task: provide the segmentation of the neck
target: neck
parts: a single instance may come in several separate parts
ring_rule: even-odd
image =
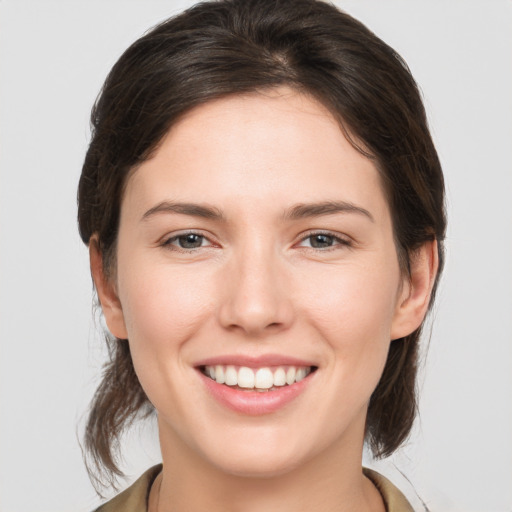
[[[263,476],[240,476],[227,473],[209,463],[187,447],[166,438],[160,431],[164,470],[153,486],[150,501],[150,512],[182,512],[186,511],[233,512],[258,512],[271,510],[275,512],[304,512],[313,510],[338,512],[361,511],[384,512],[385,508],[379,493],[370,481],[363,476],[361,469],[362,440],[359,446],[349,446],[345,449],[330,449],[318,454],[304,464],[283,473]]]

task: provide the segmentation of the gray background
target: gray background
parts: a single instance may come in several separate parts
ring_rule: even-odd
[[[104,355],[91,310],[92,290],[87,255],[76,230],[76,186],[89,136],[88,114],[105,75],[123,50],[149,27],[191,3],[187,1],[42,1],[0,0],[0,342],[0,512],[87,512],[98,503],[83,467],[77,436]],[[365,23],[404,56],[423,91],[434,136],[446,173],[449,210],[448,261],[435,314],[435,321],[422,381],[421,418],[408,445],[389,461],[376,465],[405,488],[415,504],[420,503],[400,472],[404,473],[432,511],[503,512],[512,510],[512,20],[512,4],[509,0],[452,1],[415,0],[355,0],[335,2]],[[127,441],[126,463],[130,477],[136,476],[158,458],[154,427],[132,433]]]

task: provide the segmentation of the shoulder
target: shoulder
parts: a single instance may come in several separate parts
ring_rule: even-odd
[[[366,477],[371,480],[380,492],[385,503],[387,512],[414,512],[413,508],[400,490],[388,479],[379,473],[368,468],[363,468],[363,472]]]
[[[129,487],[111,500],[97,508],[94,512],[147,512],[147,502],[150,488],[153,482],[162,469],[162,465],[160,464],[151,468],[147,471]]]

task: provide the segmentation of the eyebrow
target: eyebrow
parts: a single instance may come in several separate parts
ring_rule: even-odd
[[[295,220],[339,213],[354,213],[363,215],[373,222],[375,222],[375,220],[371,213],[366,209],[349,202],[343,201],[327,201],[323,202],[306,204],[299,204],[289,209],[285,212],[284,217],[287,220]]]
[[[283,220],[295,220],[339,213],[354,213],[362,215],[375,222],[374,218],[368,210],[349,202],[343,201],[325,201],[323,202],[298,204],[286,210],[283,216]],[[149,209],[143,215],[141,220],[145,220],[157,214],[172,213],[179,214],[225,222],[226,219],[221,210],[211,206],[194,203],[180,203],[169,201],[164,201]]]
[[[168,213],[173,213],[220,221],[225,221],[225,218],[220,210],[214,207],[192,203],[178,203],[170,201],[163,201],[150,209],[144,213],[141,220],[145,220],[157,214]]]

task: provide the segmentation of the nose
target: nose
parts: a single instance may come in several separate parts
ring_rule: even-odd
[[[285,264],[270,248],[261,247],[258,251],[253,246],[250,250],[242,251],[234,257],[226,269],[222,286],[222,300],[219,310],[219,320],[223,327],[229,330],[238,330],[251,337],[260,337],[270,333],[275,333],[288,328],[293,321],[294,314],[289,286],[289,278],[286,273]]]

